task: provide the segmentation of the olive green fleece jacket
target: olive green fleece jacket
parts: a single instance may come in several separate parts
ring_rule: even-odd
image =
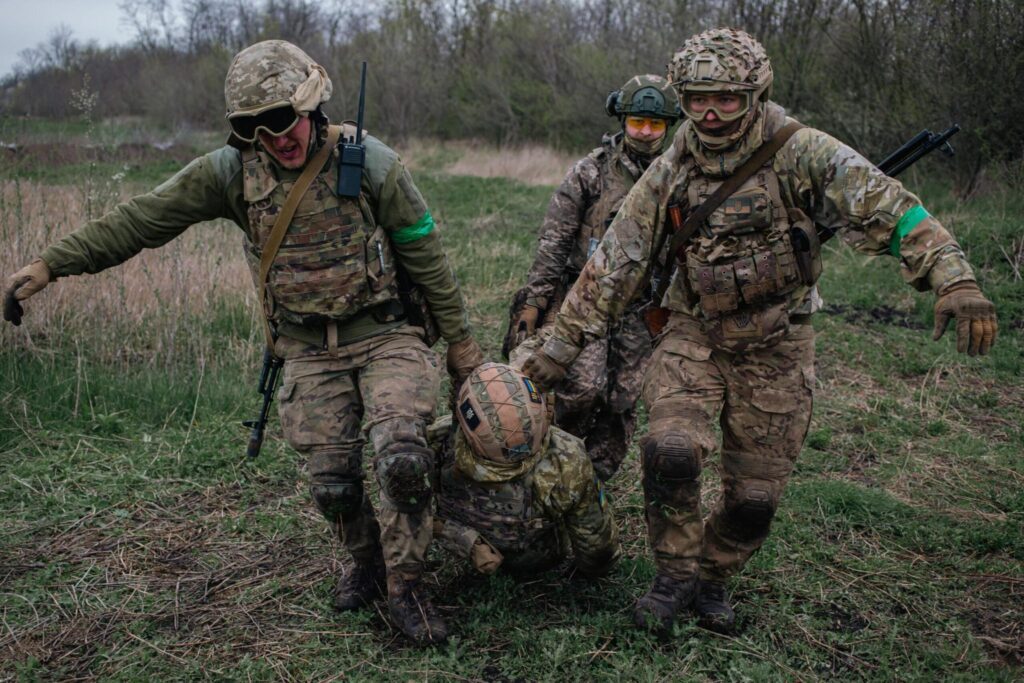
[[[171,178],[148,193],[137,196],[119,205],[102,217],[91,221],[46,249],[40,256],[55,277],[98,272],[124,262],[144,249],[161,247],[196,223],[221,218],[230,219],[249,235],[250,228],[244,196],[241,153],[235,147],[225,146],[194,160]],[[397,154],[375,137],[366,136],[366,158],[362,186],[376,220],[391,237],[396,257],[423,291],[443,337],[451,344],[469,337],[468,320],[463,300],[426,203]],[[301,171],[278,170],[282,179],[296,179]],[[336,151],[324,171],[338,162]]]

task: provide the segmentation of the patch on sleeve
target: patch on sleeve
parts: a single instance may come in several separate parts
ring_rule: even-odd
[[[523,376],[523,382],[532,402],[538,404],[542,403],[541,397],[536,387],[529,378]]]
[[[480,419],[468,400],[463,401],[459,408],[465,423],[472,432],[480,425]]]

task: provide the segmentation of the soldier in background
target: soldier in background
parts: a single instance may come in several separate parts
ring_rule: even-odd
[[[605,232],[632,186],[664,148],[668,130],[680,117],[677,94],[664,78],[652,75],[634,76],[617,91],[608,94],[606,113],[619,119],[623,130],[603,138],[602,145],[572,167],[551,199],[540,231],[535,259],[525,285],[515,296],[504,352],[518,365],[549,336],[560,303]],[[644,369],[651,353],[651,339],[638,310],[647,300],[640,294],[605,334],[589,341],[558,388],[555,403],[555,425],[583,439],[597,475],[605,481],[612,477],[624,460],[636,423],[634,407],[639,397]]]
[[[291,189],[309,162],[322,164],[299,204],[265,280],[265,301],[275,355],[284,359],[284,380],[278,396],[281,424],[289,444],[307,456],[312,500],[340,538],[354,561],[335,587],[334,604],[339,611],[360,608],[381,594],[386,581],[389,612],[398,627],[416,642],[441,642],[447,630],[423,589],[420,578],[432,528],[430,475],[434,457],[426,442],[426,427],[432,422],[439,384],[435,358],[425,341],[425,329],[411,324],[397,287],[399,268],[422,293],[448,346],[447,367],[456,385],[484,358],[470,333],[464,304],[427,205],[396,153],[371,135],[365,142],[365,162],[358,198],[338,195],[338,127],[331,127],[321,109],[333,90],[326,72],[296,45],[272,39],[244,49],[232,61],[225,80],[227,118],[233,132],[226,146],[198,158],[150,193],[135,197],[53,245],[5,283],[5,319],[20,324],[23,301],[59,277],[98,272],[121,263],[146,248],[160,247],[194,224],[218,218],[230,219],[243,230],[254,279],[261,287],[260,258]],[[382,491],[379,521],[364,490],[362,451],[367,436],[375,451],[374,469]]]
[[[429,430],[430,442],[442,463],[434,524],[436,537],[442,546],[471,563],[478,571],[489,574],[500,568],[520,575],[550,568],[572,554],[575,569],[588,578],[604,575],[612,568],[620,553],[611,503],[596,477],[581,440],[550,424],[549,411],[544,397],[526,377],[507,365],[487,363],[475,369],[460,389],[456,410],[458,428],[451,431],[451,416],[440,417]]]
[[[793,234],[816,240],[816,227],[841,230],[849,244],[864,253],[897,257],[903,278],[916,289],[936,293],[934,338],[938,340],[950,320],[956,318],[957,350],[971,355],[987,353],[997,337],[995,308],[983,295],[960,246],[914,195],[849,147],[819,130],[792,126],[782,107],[768,99],[774,75],[763,47],[743,30],[714,29],[689,38],[668,67],[687,119],[675,135],[673,144],[634,187],[561,308],[552,335],[524,365],[524,372],[543,387],[556,386],[589,343],[604,336],[647,280],[651,263],[658,258],[676,225],[673,215],[690,215],[768,140],[785,128],[792,136],[699,226],[698,230],[672,259],[674,274],[660,303],[670,314],[647,370],[643,390],[650,428],[641,445],[648,532],[657,572],[652,587],[634,606],[635,623],[660,634],[669,633],[677,612],[694,603],[702,626],[727,633],[736,619],[724,585],[763,543],[809,426],[814,380],[814,331],[808,317],[822,305],[814,284],[820,269],[819,253],[796,254]],[[701,465],[716,446],[715,424],[722,427],[722,494],[709,517],[702,521],[699,484]]]

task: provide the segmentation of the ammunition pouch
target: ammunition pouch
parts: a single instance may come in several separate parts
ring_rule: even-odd
[[[800,210],[790,208],[790,214],[793,224],[790,230],[790,238],[800,279],[801,284],[808,286],[813,286],[822,273],[822,265],[820,239],[816,228]]]
[[[771,298],[783,295],[795,289],[800,280],[793,252],[788,239],[775,242],[747,256],[743,256],[712,264],[699,262],[693,253],[687,255],[687,274],[690,287],[697,294],[705,318],[711,319],[737,311],[743,304],[757,306]]]
[[[428,347],[433,347],[440,338],[440,331],[426,297],[421,288],[412,281],[405,269],[398,263],[398,295],[405,317],[410,324],[424,329],[424,341]]]

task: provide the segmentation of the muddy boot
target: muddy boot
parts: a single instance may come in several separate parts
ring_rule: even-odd
[[[447,637],[447,627],[431,601],[425,587],[419,577],[408,581],[396,572],[387,576],[388,596],[388,608],[392,621],[409,639],[418,644],[430,645],[443,643]]]
[[[728,635],[734,631],[735,621],[735,613],[728,601],[728,595],[724,583],[715,581],[700,580],[697,585],[696,610],[699,618],[698,623],[701,627],[715,632]]]
[[[382,558],[380,562],[366,563],[352,563],[338,580],[333,591],[332,601],[334,609],[341,611],[349,611],[359,609],[369,605],[376,599],[384,596],[386,581],[384,564]]]
[[[695,579],[680,580],[661,574],[657,574],[650,590],[638,600],[634,608],[634,621],[638,627],[660,637],[666,637],[670,634],[677,612],[690,606],[694,597]]]

